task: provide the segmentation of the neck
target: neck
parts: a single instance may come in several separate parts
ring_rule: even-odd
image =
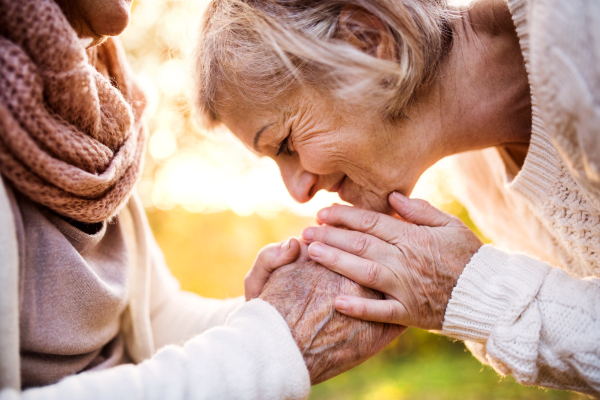
[[[506,3],[501,0],[485,0],[476,3],[469,11],[460,11],[460,15],[454,23],[454,40],[453,47],[442,69],[441,77],[432,89],[442,107],[439,118],[440,127],[438,143],[442,143],[434,153],[435,158],[440,159],[446,156],[462,152],[498,146],[506,146],[527,151],[531,133],[531,101],[528,79],[516,31]]]

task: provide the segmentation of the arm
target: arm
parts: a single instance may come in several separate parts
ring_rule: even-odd
[[[155,347],[159,348],[167,344],[175,344],[182,343],[212,327],[223,325],[229,315],[244,303],[244,297],[222,300],[205,298],[193,293],[180,290],[179,282],[170,274],[161,251],[151,235],[150,251],[151,267],[151,294],[152,298],[150,316]],[[307,256],[302,254],[302,244],[295,238],[291,238],[284,242],[271,244],[263,248],[258,254],[254,263],[245,280],[246,292],[246,299],[250,300],[259,296],[272,271],[296,260],[306,260]]]
[[[134,194],[128,208],[122,211],[120,217],[126,232],[126,238],[132,238],[128,243],[132,250],[130,256],[134,259],[148,259],[149,268],[142,267],[148,271],[149,276],[144,275],[137,278],[149,283],[148,309],[152,336],[152,350],[157,349],[169,344],[182,344],[189,339],[213,327],[223,325],[230,314],[245,303],[242,297],[224,300],[204,298],[194,293],[182,291],[178,282],[172,275],[166,265],[163,254],[155,240],[139,199]],[[265,272],[294,261],[301,254],[300,243],[292,238],[285,242],[267,246],[260,251],[249,274],[246,284],[246,292],[259,292],[252,297],[257,297],[266,281]],[[248,287],[249,280],[253,286],[251,291]],[[137,361],[146,358],[142,356]]]
[[[153,236],[149,235],[149,248],[151,268],[150,285],[150,318],[155,348],[160,348],[169,344],[181,344],[193,337],[213,327],[224,325],[230,313],[239,308],[244,302],[243,297],[223,300],[205,298],[191,292],[181,291],[179,282],[172,276],[166,265],[164,257]]]
[[[262,399],[300,399],[307,398],[311,383],[318,383],[351,368],[373,355],[406,329],[396,325],[361,321],[336,313],[332,301],[338,294],[350,294],[381,298],[381,294],[361,287],[353,282],[314,263],[296,263],[277,270],[269,280],[261,297],[244,304],[228,318],[225,326],[215,327],[188,341],[183,347],[167,346],[160,350],[151,358],[137,365],[124,365],[103,371],[84,373],[67,378],[54,385],[25,391],[21,394],[10,390],[0,393],[2,399],[96,399],[130,398],[145,399],[204,399],[225,398]]]
[[[213,328],[187,342],[183,347],[167,346],[157,352],[152,358],[137,365],[124,365],[100,372],[89,372],[69,377],[54,385],[25,391],[20,396],[25,399],[102,399],[125,398],[150,399],[204,399],[225,398],[262,399],[305,399],[311,385],[330,378],[358,364],[373,355],[406,329],[397,325],[360,321],[335,312],[333,301],[338,294],[352,294],[382,299],[381,294],[361,287],[353,282],[314,263],[296,263],[276,270],[267,283],[261,297],[246,303],[231,315],[224,326]],[[2,396],[18,400],[17,392],[3,392]]]
[[[137,365],[124,365],[103,371],[83,373],[65,379],[56,384],[40,388],[27,390],[19,395],[15,392],[3,392],[2,397],[14,399],[122,399],[126,398],[145,399],[289,399],[302,399],[308,396],[310,383],[304,362],[286,323],[275,308],[258,299],[245,304],[229,317],[225,326],[216,327],[188,341],[183,347],[168,346],[160,350],[151,358]]]
[[[475,342],[469,347],[476,350],[476,357],[485,359],[502,374],[513,374],[520,383],[566,390],[574,390],[600,395],[600,279],[574,279],[563,270],[523,255],[505,253],[489,245],[483,246],[457,218],[444,213],[420,200],[413,200],[392,195],[389,202],[405,221],[400,221],[388,216],[350,207],[336,206],[318,212],[319,219],[329,225],[311,228],[309,253],[313,259],[367,287],[382,291],[386,296],[384,301],[341,295],[336,301],[336,308],[343,313],[366,320],[395,323],[427,329],[442,329],[445,335]],[[343,226],[351,229],[338,229],[333,226]]]
[[[473,341],[482,345],[480,354],[501,374],[512,374],[521,384],[534,385],[557,389],[573,390],[596,395],[600,394],[600,279],[575,279],[562,270],[524,255],[506,253],[490,245],[484,245],[473,257],[464,270],[454,290],[446,311],[443,333],[458,339]]]

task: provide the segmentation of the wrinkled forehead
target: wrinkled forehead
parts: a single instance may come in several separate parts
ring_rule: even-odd
[[[279,124],[284,120],[289,99],[279,98],[268,103],[253,101],[247,98],[230,96],[224,101],[219,102],[216,109],[218,118],[225,126],[249,148],[254,148],[254,140],[256,133],[268,125]]]
[[[262,96],[253,96],[251,91],[243,91],[239,88],[229,88],[225,90],[218,96],[218,100],[215,104],[215,109],[218,119],[226,125],[238,138],[244,131],[248,130],[255,132],[266,124],[280,123],[287,117],[294,113],[303,102],[303,100],[307,95],[307,90],[302,88],[289,89],[282,93],[271,93],[269,97],[263,95],[269,91],[269,87],[264,87]]]

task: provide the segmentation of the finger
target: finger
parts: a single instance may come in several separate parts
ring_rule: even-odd
[[[336,226],[342,226],[357,231],[369,234],[388,242],[393,242],[397,241],[399,237],[404,235],[406,228],[409,224],[387,215],[350,206],[335,205],[320,210],[317,215],[318,220],[329,225]]]
[[[382,263],[384,263],[390,252],[390,244],[379,239],[374,236],[360,232],[338,228],[330,226],[322,226],[320,227],[308,227],[302,233],[303,240],[309,243],[316,242],[320,242],[332,247],[334,247],[357,256]]]
[[[336,298],[335,303],[336,310],[346,315],[363,320],[376,322],[387,323],[402,325],[408,325],[409,320],[406,308],[398,301],[393,299],[385,300],[378,300],[370,299],[354,296],[345,295]]]
[[[397,277],[387,268],[377,262],[361,258],[357,256],[319,242],[313,242],[308,249],[310,257],[329,269],[346,277],[363,286],[389,294],[391,287],[391,283],[397,281]]]
[[[308,253],[308,247],[309,243],[308,243],[304,240],[301,238],[297,241],[299,241],[300,247],[300,253],[296,261],[301,262],[306,262],[311,260],[311,259]]]
[[[393,209],[397,212],[400,217],[407,221],[417,225],[433,227],[446,226],[453,226],[462,225],[462,222],[457,218],[434,207],[425,200],[408,198],[397,192],[392,192],[389,196],[388,200]]]
[[[259,265],[270,272],[284,265],[286,265],[296,260],[300,251],[300,244],[297,238],[291,237],[283,242],[272,244],[264,247],[257,256],[254,265]]]
[[[244,283],[245,287],[245,294],[247,299],[255,298],[259,296],[270,275],[275,269],[288,264],[296,260],[300,252],[300,244],[297,238],[290,238],[283,242],[268,245],[261,249],[251,269],[246,276]]]

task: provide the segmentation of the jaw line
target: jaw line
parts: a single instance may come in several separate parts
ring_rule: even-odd
[[[346,200],[340,197],[344,201],[351,204],[355,207],[384,214],[389,215],[394,212],[392,208],[387,200],[387,196],[384,201],[374,192],[368,190],[361,186],[359,186],[360,190],[360,195],[356,197],[354,202]],[[376,207],[372,207],[373,201],[370,201],[370,196],[363,196],[366,194],[372,194],[376,201]],[[384,206],[379,208],[379,205]],[[344,179],[344,184],[345,182],[346,176]],[[357,205],[358,202],[361,205]]]

